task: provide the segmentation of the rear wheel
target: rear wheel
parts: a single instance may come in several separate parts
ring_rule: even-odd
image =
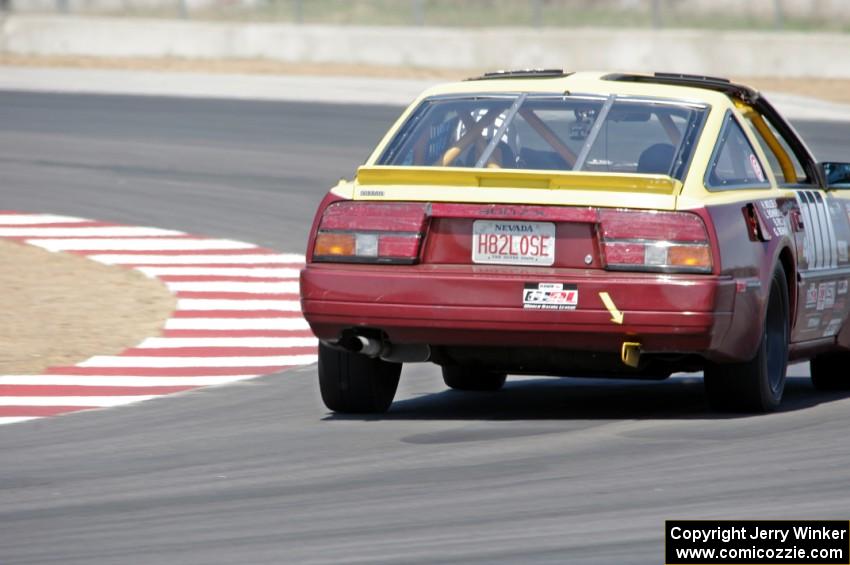
[[[810,369],[812,381],[815,388],[821,390],[850,390],[850,377],[847,373],[850,366],[850,352],[835,352],[819,355],[810,361]]]
[[[489,371],[474,367],[469,367],[452,365],[442,367],[443,378],[446,385],[452,389],[466,391],[495,391],[502,388],[506,380],[506,374],[497,372]]]
[[[755,357],[748,362],[725,364],[711,364],[705,368],[705,386],[709,402],[713,409],[723,411],[756,412],[766,412],[776,409],[780,404],[785,385],[788,356],[789,326],[789,307],[788,288],[784,271],[781,266],[776,266],[772,277],[768,305],[760,342]]]
[[[327,408],[333,411],[343,413],[383,413],[389,408],[397,390],[402,364],[387,362],[377,358],[371,358],[364,355],[338,350],[320,343],[318,367],[320,390],[323,401]]]

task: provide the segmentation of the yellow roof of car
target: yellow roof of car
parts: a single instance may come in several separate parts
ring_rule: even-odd
[[[386,134],[353,181],[343,181],[332,190],[341,197],[365,200],[418,200],[576,205],[600,205],[671,210],[699,206],[707,200],[739,199],[742,193],[708,193],[704,187],[701,174],[690,173],[682,182],[663,175],[624,175],[570,171],[501,170],[496,172],[479,169],[427,167],[377,166],[376,162],[395,132],[422,100],[435,96],[496,93],[585,94],[645,97],[705,105],[710,108],[709,116],[695,151],[691,167],[692,171],[705,171],[726,111],[737,112],[734,101],[725,92],[704,87],[655,81],[652,75],[627,75],[623,81],[603,77],[617,75],[609,72],[578,72],[555,76],[519,76],[491,77],[443,84],[427,89],[408,107]],[[754,149],[763,160],[760,147]],[[715,78],[714,85],[726,83]],[[637,76],[648,80],[632,80]]]
[[[613,74],[609,72],[576,72],[565,76],[549,77],[520,77],[488,78],[484,80],[469,80],[438,85],[427,90],[420,95],[419,99],[442,95],[473,93],[524,92],[561,94],[565,92],[607,95],[612,94],[664,98],[690,101],[716,106],[727,106],[732,103],[726,94],[709,89],[689,86],[612,80],[601,78]]]

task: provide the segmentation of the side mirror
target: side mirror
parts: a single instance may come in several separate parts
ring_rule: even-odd
[[[828,188],[839,189],[850,189],[850,163],[828,162],[823,162],[821,165]]]

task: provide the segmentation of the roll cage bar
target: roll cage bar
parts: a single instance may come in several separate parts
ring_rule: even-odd
[[[767,119],[788,143],[792,151],[801,163],[809,178],[823,188],[827,188],[827,182],[824,174],[805,143],[796,131],[772,105],[769,101],[756,90],[747,86],[733,82],[727,78],[693,74],[657,72],[651,75],[645,74],[613,73],[602,76],[602,80],[681,86],[706,89],[724,93],[730,98],[739,100],[755,109]],[[562,78],[573,74],[560,69],[524,69],[520,70],[502,70],[467,79],[472,81],[517,78]]]
[[[492,163],[491,158],[497,150],[498,144],[506,128],[517,114],[523,117],[528,123],[570,166],[580,170],[584,164],[607,116],[618,96],[612,93],[607,96],[595,94],[591,95],[575,94],[578,98],[590,97],[603,104],[579,153],[575,154],[533,110],[522,106],[527,99],[553,98],[553,94],[524,92],[517,94],[472,94],[473,98],[513,99],[511,106],[502,113],[489,113],[477,122],[460,117],[467,130],[460,138],[430,165],[448,167],[484,129],[490,127],[498,117],[502,117],[502,123],[476,161],[474,168],[480,169]],[[659,120],[671,142],[678,150],[674,156],[668,175],[682,181],[690,159],[683,161],[682,155],[700,134],[705,119],[701,116],[698,122],[690,121],[684,135],[679,132],[668,115],[657,113]],[[390,143],[378,160],[380,165],[395,157],[400,146],[407,142],[406,133]],[[419,153],[428,139],[423,137],[414,145],[414,151]],[[705,109],[706,105],[673,100],[674,103]],[[419,107],[401,129],[405,129],[409,123],[418,120]],[[436,100],[457,98],[457,93],[428,98]],[[626,96],[624,100],[643,99],[639,97]],[[553,73],[557,71],[520,71]]]

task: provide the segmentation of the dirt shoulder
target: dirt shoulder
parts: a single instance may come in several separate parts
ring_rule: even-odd
[[[393,78],[459,80],[482,72],[474,70],[437,69],[338,64],[304,64],[286,63],[263,59],[230,59],[214,60],[171,58],[116,58],[69,56],[25,56],[5,54],[0,53],[0,65],[11,66],[78,68],[87,69],[110,69],[179,72],[201,72],[231,74],[265,74],[315,76],[344,76],[378,78]]]
[[[111,58],[68,56],[25,56],[0,54],[0,65],[11,66],[138,70],[173,72],[201,72],[231,74],[261,74],[315,76],[351,76],[356,77],[458,80],[480,74],[488,69],[449,69],[330,64],[293,64],[261,59],[227,60],[202,60],[175,58]],[[733,77],[738,81],[764,91],[781,92],[813,97],[843,103],[850,103],[850,79],[808,79]]]
[[[50,366],[75,364],[97,354],[116,354],[148,337],[159,334],[164,323],[175,307],[175,298],[160,282],[128,269],[106,266],[74,255],[50,252],[34,247],[0,239],[0,262],[4,267],[0,272],[0,307],[3,323],[0,327],[0,374],[39,374]]]

